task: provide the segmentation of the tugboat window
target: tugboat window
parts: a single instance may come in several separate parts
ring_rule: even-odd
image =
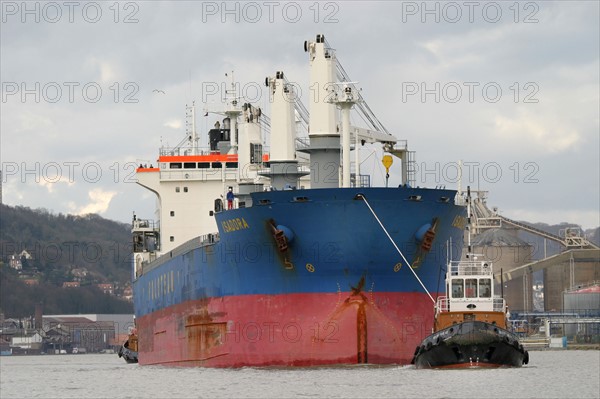
[[[491,297],[491,279],[480,279],[479,282],[479,296],[482,298],[487,298]]]
[[[463,298],[463,279],[453,279],[452,282],[452,297],[455,298]]]
[[[465,282],[465,293],[467,298],[476,298],[477,296],[477,279],[466,279]]]

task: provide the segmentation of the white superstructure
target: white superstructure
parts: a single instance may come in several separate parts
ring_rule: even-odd
[[[357,150],[359,144],[381,142],[389,152],[397,153],[392,146],[398,141],[388,133],[351,126],[349,112],[354,105],[364,111],[365,106],[358,89],[348,84],[346,74],[341,77],[347,83],[339,84],[341,67],[332,48],[326,44],[324,35],[317,35],[316,40],[305,42],[305,51],[309,53],[311,96],[308,126],[310,144],[304,143],[302,150],[297,148],[296,126],[299,113],[305,116],[306,110],[296,97],[293,85],[289,84],[281,71],[266,79],[271,101],[271,119],[266,118],[260,108],[248,103],[240,103],[235,95],[233,82],[223,109],[208,112],[220,115],[220,119],[208,133],[209,148],[200,148],[195,122],[196,110],[193,104],[186,110],[189,121],[185,139],[173,148],[161,148],[156,165],[141,165],[137,170],[138,183],[157,195],[156,222],[133,217],[134,250],[136,266],[151,261],[187,242],[198,238],[214,240],[217,229],[213,213],[228,209],[227,193],[231,190],[235,195],[234,207],[251,207],[250,192],[266,189],[278,190],[304,188],[324,188],[351,187],[351,142]],[[263,128],[270,122],[270,154],[266,154],[263,147]],[[297,150],[310,154],[310,165],[301,165]],[[340,109],[343,115],[343,128],[339,123]],[[355,152],[355,170],[358,171],[358,156]],[[299,180],[309,174],[310,181]],[[371,113],[368,119],[377,119]],[[358,175],[353,184],[358,185]],[[342,132],[343,146],[340,140]],[[406,151],[405,144],[401,151]]]

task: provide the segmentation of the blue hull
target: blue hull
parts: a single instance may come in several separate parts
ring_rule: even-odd
[[[374,310],[385,315],[391,326],[402,320],[427,320],[426,327],[407,343],[411,355],[414,342],[424,339],[433,314],[422,315],[398,294],[424,298],[428,310],[432,305],[421,286],[363,200],[357,198],[357,193],[364,196],[422,282],[433,295],[443,289],[443,268],[448,259],[448,242],[452,243],[451,255],[454,261],[460,258],[466,214],[464,207],[454,204],[455,190],[403,188],[323,189],[263,192],[252,194],[253,206],[215,213],[219,234],[215,237],[199,237],[166,254],[145,268],[143,274],[134,281],[134,301],[140,339],[140,363],[144,363],[144,337],[156,337],[157,323],[166,323],[165,331],[177,324],[176,318],[164,320],[170,309],[185,313],[186,306],[194,307],[226,298],[264,298],[291,295],[324,295],[347,293],[357,298],[361,293],[391,295]],[[289,317],[290,311],[265,307],[253,315],[245,315],[259,324],[268,314],[270,318]],[[235,309],[223,306],[209,322],[230,322]],[[280,243],[275,236],[275,229],[284,235],[286,247],[282,252]],[[310,312],[295,310],[299,319],[311,319]],[[282,363],[265,361],[257,365]],[[146,347],[148,351],[157,351],[154,347]],[[164,344],[171,349],[175,343]],[[364,314],[365,321],[371,316]]]

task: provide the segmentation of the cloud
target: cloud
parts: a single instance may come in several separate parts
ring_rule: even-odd
[[[535,14],[521,4],[518,24],[514,22],[514,4],[501,2],[502,20],[494,24],[483,19],[480,4],[471,24],[467,6],[458,3],[463,12],[460,23],[434,22],[434,15],[411,15],[404,24],[401,12],[406,2],[380,2],[376,8],[365,2],[338,2],[335,8],[315,7],[302,3],[302,21],[288,24],[276,6],[275,24],[268,22],[268,9],[258,23],[234,23],[232,14],[224,24],[221,15],[213,15],[203,24],[201,2],[147,2],[140,4],[139,23],[114,23],[112,4],[100,2],[104,18],[97,24],[65,21],[67,9],[63,7],[63,20],[55,25],[46,21],[21,23],[18,14],[2,26],[1,81],[25,85],[29,93],[17,92],[2,103],[0,158],[4,164],[14,162],[20,169],[32,170],[40,162],[40,176],[53,180],[53,173],[46,165],[56,161],[67,177],[66,163],[74,163],[75,186],[64,181],[31,183],[31,175],[12,177],[5,187],[4,201],[16,205],[51,207],[57,212],[103,212],[103,216],[129,222],[132,209],[151,216],[155,203],[152,196],[140,201],[146,190],[129,182],[134,175],[128,161],[156,163],[157,148],[164,143],[179,143],[185,136],[185,105],[196,101],[196,129],[203,147],[208,144],[207,133],[219,117],[203,117],[204,109],[220,105],[230,81],[223,73],[234,70],[244,101],[253,101],[272,117],[263,78],[281,70],[302,88],[304,104],[311,94],[307,56],[301,44],[323,32],[353,80],[359,81],[368,105],[387,128],[400,139],[407,139],[420,165],[467,160],[477,162],[498,162],[505,172],[500,183],[480,182],[501,209],[539,210],[541,200],[548,209],[585,210],[597,208],[599,171],[599,65],[598,2],[544,2]],[[418,94],[403,100],[403,84],[411,81],[430,90],[437,84],[457,83],[464,91],[457,103]],[[485,83],[496,83],[502,87],[502,98],[496,103],[487,102],[481,94]],[[366,161],[363,173],[373,173],[373,181],[383,182],[380,158]],[[103,181],[90,183],[82,168],[95,162],[101,166]],[[87,82],[97,83],[103,91],[99,102],[90,101],[82,91]],[[44,84],[55,81],[63,90],[61,100],[51,103],[52,89],[44,95]],[[524,167],[535,164],[537,185],[521,184],[531,170]],[[378,21],[374,30],[354,29],[367,19]],[[534,82],[539,89],[533,96],[539,103],[525,103],[525,97],[534,93],[527,85]],[[472,102],[464,82],[478,82]],[[40,102],[30,92],[38,81],[41,85]],[[65,82],[77,82],[71,102]],[[264,91],[258,100],[250,100],[259,84]],[[527,16],[535,17],[540,23],[522,23]],[[323,22],[328,16],[341,21],[337,24]],[[216,84],[217,93],[213,94],[205,83]],[[576,205],[566,197],[578,192]],[[568,220],[571,214],[566,212],[556,220]],[[131,9],[121,9],[121,22]],[[44,63],[31,62],[33,53]],[[152,93],[156,87],[167,94]],[[414,4],[423,12],[425,4]]]
[[[95,57],[92,57],[87,59],[85,64],[90,68],[97,74],[99,74],[99,83],[106,83],[110,84],[118,80],[118,74],[116,70],[116,67],[107,61],[99,59]]]
[[[168,127],[172,129],[180,129],[182,126],[182,122],[181,120],[173,119],[164,123],[163,126]]]
[[[68,175],[63,175],[59,165],[57,164],[58,168],[53,171],[50,170],[50,168],[46,168],[46,173],[39,177],[40,181],[37,183],[41,186],[46,188],[49,194],[54,193],[58,183],[66,184],[69,187],[71,187],[76,183],[72,180],[70,180]]]
[[[565,125],[558,119],[552,115],[546,114],[542,116],[536,115],[529,111],[521,110],[516,117],[510,117],[499,115],[495,118],[494,125],[494,134],[509,139],[512,144],[517,140],[521,143],[524,148],[538,148],[547,151],[552,154],[563,152],[571,149],[577,146],[580,142],[582,137],[580,132],[574,127]]]
[[[88,191],[88,197],[90,198],[91,202],[84,206],[78,207],[72,202],[69,203],[69,206],[74,214],[81,215],[93,213],[102,214],[108,210],[110,203],[113,198],[117,193],[116,191],[106,191],[102,189],[99,188]]]
[[[21,125],[17,128],[19,132],[27,132],[41,130],[43,129],[46,130],[53,128],[54,124],[53,120],[38,113],[34,113],[30,111],[26,111],[17,115]]]

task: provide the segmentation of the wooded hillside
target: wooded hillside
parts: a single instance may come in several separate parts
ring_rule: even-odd
[[[0,205],[0,241],[1,281],[0,306],[5,315],[18,317],[32,314],[35,303],[44,302],[44,313],[127,313],[132,311],[131,304],[119,298],[127,291],[131,281],[130,262],[131,249],[130,226],[109,220],[93,214],[81,216],[54,214],[46,210]],[[104,294],[97,286],[103,283],[112,285],[112,295]],[[65,283],[73,285],[64,289]]]

